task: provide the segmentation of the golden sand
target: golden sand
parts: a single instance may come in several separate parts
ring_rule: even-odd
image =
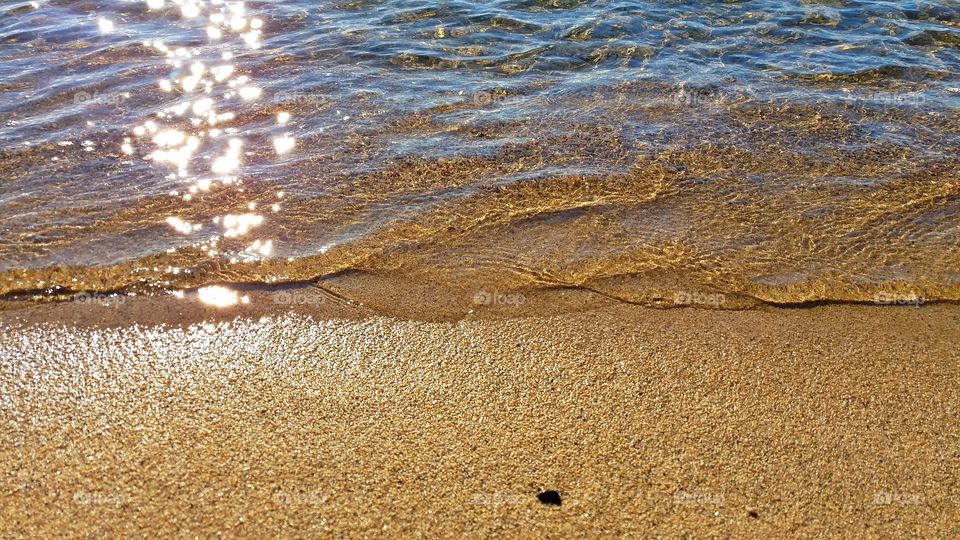
[[[955,306],[894,307],[842,306],[733,312],[684,308],[661,310],[624,305],[550,317],[424,322],[375,317],[317,319],[300,313],[230,320],[231,310],[208,322],[167,326],[126,324],[113,327],[25,323],[29,310],[6,311],[0,337],[0,471],[0,536],[335,536],[492,536],[896,537],[956,538],[960,533],[960,391],[960,309]],[[543,490],[559,491],[560,506],[542,504],[536,496]]]

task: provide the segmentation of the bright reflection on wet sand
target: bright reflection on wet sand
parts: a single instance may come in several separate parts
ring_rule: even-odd
[[[223,286],[210,286],[199,289],[197,293],[199,301],[205,304],[221,308],[229,307],[239,304],[245,304],[249,303],[249,296],[241,296],[235,291]]]

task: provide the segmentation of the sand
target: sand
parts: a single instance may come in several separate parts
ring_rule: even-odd
[[[656,309],[620,304],[543,317],[418,321],[362,314],[251,313],[238,309],[172,319],[166,302],[106,325],[64,319],[76,306],[46,306],[0,311],[0,537],[96,536],[363,537],[427,535],[445,537],[894,537],[957,538],[960,534],[960,307],[954,305],[900,306],[829,305],[808,308],[731,311],[689,308]],[[536,498],[543,489],[559,491],[561,505],[545,505]]]

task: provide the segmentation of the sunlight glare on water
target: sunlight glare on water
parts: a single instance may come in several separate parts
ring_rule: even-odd
[[[260,19],[248,17],[244,2],[207,2],[177,1],[183,19],[200,19],[196,25],[206,25],[207,47],[171,47],[158,40],[144,43],[166,56],[172,73],[158,81],[158,87],[165,92],[180,90],[180,100],[134,128],[132,134],[139,145],[148,148],[144,153],[145,158],[177,168],[169,177],[184,186],[172,193],[188,204],[197,193],[221,189],[236,189],[241,185],[244,144],[243,137],[228,136],[237,130],[226,126],[234,119],[238,101],[253,101],[261,97],[263,91],[253,83],[250,76],[238,73],[232,61],[233,52],[219,52],[217,45],[227,40],[239,38],[243,45],[251,49],[259,48],[263,23]],[[208,252],[221,238],[243,236],[264,222],[265,216],[247,212],[240,215],[218,215],[210,221],[223,230],[196,245]],[[272,252],[273,239],[258,239],[240,253],[247,259],[268,256]],[[172,215],[166,217],[166,223],[183,235],[201,230],[202,226]],[[286,153],[294,148],[294,138],[287,134],[273,140],[278,155]],[[211,163],[196,163],[198,155],[206,154],[207,149],[216,154]],[[165,8],[163,1],[153,0],[147,3],[152,11]],[[283,124],[290,120],[290,114],[285,111]],[[124,152],[129,153],[125,147],[136,148],[125,142]]]

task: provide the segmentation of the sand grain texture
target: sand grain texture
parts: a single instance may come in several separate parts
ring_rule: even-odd
[[[960,533],[959,437],[960,311],[956,306],[894,307],[839,306],[734,312],[691,309],[656,310],[624,305],[555,317],[422,323],[385,318],[316,320],[299,314],[176,327],[126,325],[115,328],[21,324],[8,311],[0,338],[0,536],[265,536],[494,536],[897,537],[956,538]],[[562,506],[543,505],[535,497],[541,488],[560,491]]]

